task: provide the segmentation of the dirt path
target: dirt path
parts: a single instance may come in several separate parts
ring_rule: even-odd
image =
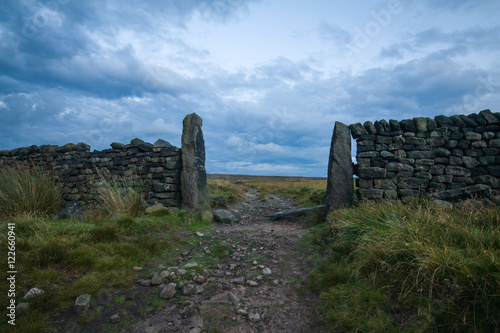
[[[304,224],[297,220],[270,221],[267,216],[282,210],[293,208],[293,201],[268,194],[264,203],[258,199],[258,191],[250,188],[246,194],[247,200],[228,208],[241,214],[241,223],[233,225],[214,224],[216,231],[209,236],[200,237],[199,248],[186,255],[186,259],[200,257],[199,252],[212,255],[206,250],[215,244],[220,244],[214,249],[226,251],[226,256],[206,269],[210,271],[206,281],[202,284],[203,292],[182,300],[184,304],[173,303],[151,315],[141,322],[136,324],[130,332],[190,332],[322,332],[320,328],[315,326],[314,306],[318,298],[301,285],[310,271],[312,263],[308,254],[298,248],[299,240],[308,232]]]

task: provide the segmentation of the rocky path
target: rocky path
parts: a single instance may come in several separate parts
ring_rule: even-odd
[[[299,248],[299,240],[307,234],[307,228],[298,220],[271,221],[266,217],[282,210],[293,208],[293,201],[267,194],[264,202],[258,199],[258,191],[250,188],[246,194],[247,200],[228,208],[237,212],[242,216],[241,223],[233,225],[214,224],[215,232],[200,237],[199,247],[184,255],[187,262],[204,261],[202,278],[194,278],[199,282],[192,296],[184,296],[152,314],[137,324],[129,332],[184,332],[188,333],[209,332],[322,332],[321,328],[315,326],[314,306],[318,298],[302,286],[310,271],[312,263],[307,253]],[[221,258],[212,262],[207,262],[204,257],[212,257],[214,250]]]

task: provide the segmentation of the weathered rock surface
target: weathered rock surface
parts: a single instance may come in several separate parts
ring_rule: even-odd
[[[182,157],[183,169],[181,175],[182,201],[182,208],[196,212],[203,220],[213,220],[213,216],[211,212],[209,192],[208,193],[207,179],[205,165],[205,150],[203,134],[201,129],[202,125],[202,119],[195,113],[186,116],[183,121],[182,144]]]
[[[83,217],[83,206],[81,202],[79,201],[73,201],[62,210],[56,214],[53,218],[55,220],[59,220],[67,218],[74,218],[78,219],[82,217]]]
[[[481,184],[477,184],[472,186],[461,188],[440,192],[430,194],[430,198],[433,199],[443,200],[448,199],[463,199],[473,197],[489,197],[492,191],[490,187],[486,185]]]
[[[79,314],[81,314],[85,312],[89,309],[91,297],[91,295],[87,294],[83,294],[78,297],[75,302],[74,311]]]
[[[346,208],[352,206],[353,202],[354,187],[353,180],[353,170],[351,154],[351,137],[349,127],[341,122],[336,121],[332,137],[328,168],[328,176],[326,196],[326,211],[330,211],[341,208]]]
[[[240,222],[241,218],[237,213],[224,209],[217,209],[213,211],[213,215],[216,221],[221,222],[219,223],[224,223],[228,224],[233,225]]]

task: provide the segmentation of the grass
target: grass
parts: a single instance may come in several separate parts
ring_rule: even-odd
[[[237,185],[233,182],[227,180],[217,179],[209,179],[208,182],[209,194],[215,197],[218,196],[222,196],[226,199],[226,203],[228,204],[245,200],[245,189],[242,187]]]
[[[32,168],[25,167],[19,164],[10,166],[6,165],[0,166],[0,217],[5,218],[25,215],[30,216],[42,216],[53,213],[60,208],[61,197],[59,189],[55,184],[53,175],[49,172],[40,172]]]
[[[164,217],[156,217],[136,219],[124,218],[106,221],[80,220],[69,219],[58,221],[46,218],[23,218],[3,220],[1,226],[1,243],[6,244],[7,222],[15,223],[16,228],[17,246],[16,251],[17,287],[17,303],[22,302],[22,297],[32,286],[45,290],[49,298],[37,303],[26,316],[33,319],[37,318],[41,321],[40,326],[49,327],[48,317],[72,306],[79,295],[86,293],[96,296],[102,290],[109,288],[122,288],[132,286],[138,274],[131,270],[135,266],[146,266],[149,262],[170,256],[175,249],[181,249],[189,244],[188,239],[180,235],[184,228],[182,214],[174,214]],[[6,293],[1,293],[0,300],[1,304],[7,304]],[[16,326],[22,333],[24,319]],[[0,253],[6,257],[6,248],[2,247]],[[2,279],[1,286],[7,288],[6,279]]]
[[[500,208],[486,208],[479,210],[449,210],[430,206],[427,201],[417,200],[409,204],[393,203],[364,203],[355,208],[335,211],[329,215],[327,223],[316,228],[314,238],[310,240],[317,248],[328,253],[327,259],[311,274],[310,287],[322,293],[322,303],[320,307],[325,316],[325,320],[332,329],[356,332],[374,331],[389,332],[435,331],[442,332],[494,332],[500,330],[500,227]]]
[[[300,206],[304,207],[308,207],[325,204],[326,180],[310,179],[312,180],[304,179],[292,179],[290,180],[255,180],[237,181],[238,184],[258,189],[262,200],[264,199],[266,194],[273,194],[293,199],[298,201]]]
[[[125,216],[138,217],[144,210],[144,201],[143,199],[144,195],[143,184],[138,183],[138,180],[134,181],[130,179],[125,183],[122,184],[118,182],[116,178],[109,175],[104,175],[97,169],[98,176],[100,177],[100,182],[99,195],[102,202],[104,211],[115,216]]]

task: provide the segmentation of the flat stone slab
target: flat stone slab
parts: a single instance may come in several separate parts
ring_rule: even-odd
[[[278,220],[289,216],[300,215],[310,212],[318,210],[324,210],[326,206],[327,205],[320,205],[318,206],[311,207],[307,208],[303,208],[294,210],[289,210],[278,212],[270,217],[274,220]]]
[[[491,195],[492,191],[490,187],[486,185],[482,184],[478,184],[472,186],[440,192],[430,194],[429,197],[434,200],[458,199],[462,199],[474,197],[487,197]]]

